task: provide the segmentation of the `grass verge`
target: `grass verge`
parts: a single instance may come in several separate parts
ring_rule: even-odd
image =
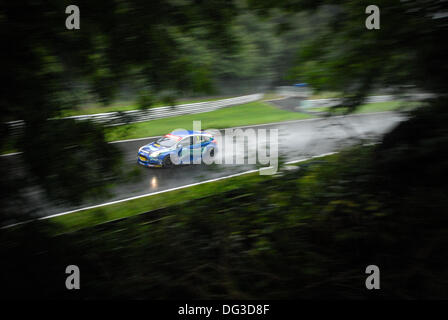
[[[186,188],[158,194],[96,208],[82,210],[64,215],[50,218],[51,222],[58,226],[50,231],[56,235],[74,231],[115,220],[138,215],[147,212],[176,205],[193,200],[219,194],[228,191],[239,189],[243,189],[247,186],[257,183],[260,183],[271,179],[272,177],[253,172],[230,178],[202,184]],[[311,159],[297,163],[291,164],[289,166],[302,165],[315,160]],[[330,155],[318,159],[327,161],[333,159],[337,155]],[[22,227],[19,224],[14,230]]]
[[[112,141],[153,136],[161,135],[180,128],[188,130],[192,130],[193,121],[202,120],[202,129],[212,128],[217,129],[239,126],[251,125],[291,120],[311,118],[311,115],[283,110],[266,103],[260,102],[249,103],[198,114],[186,115],[144,122],[112,127],[106,129],[106,137],[107,141]]]
[[[50,220],[58,226],[56,234],[71,232],[84,228],[114,220],[137,215],[146,212],[175,205],[188,201],[221,193],[227,191],[243,187],[248,184],[259,182],[266,180],[268,176],[264,176],[260,175],[256,172],[243,175],[210,183],[206,183],[182,189],[140,198],[106,206],[84,210],[52,218]]]

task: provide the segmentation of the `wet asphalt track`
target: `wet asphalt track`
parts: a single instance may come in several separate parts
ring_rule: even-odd
[[[392,128],[400,121],[405,118],[401,115],[389,112],[339,117],[323,118],[264,125],[250,127],[256,129],[278,129],[279,139],[279,154],[286,161],[296,160],[335,151],[364,139],[368,141],[374,140]],[[127,183],[116,186],[113,190],[113,196],[105,202],[113,201],[164,190],[225,176],[254,169],[255,165],[233,165],[229,164],[213,165],[192,165],[176,167],[170,169],[154,168],[147,168],[136,164],[136,155],[139,147],[157,139],[153,137],[132,141],[114,142],[124,152],[124,165],[128,167],[135,167],[141,174],[141,178],[138,182]],[[45,216],[103,203],[106,201],[91,201],[77,207],[49,204],[42,200],[39,192],[34,190],[29,195],[40,209],[35,216]],[[222,155],[225,151],[217,154]]]

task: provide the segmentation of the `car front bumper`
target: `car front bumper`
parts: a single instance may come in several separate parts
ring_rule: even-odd
[[[162,160],[159,159],[154,157],[149,156],[148,154],[138,153],[137,158],[137,162],[141,165],[149,167],[161,167],[162,165]]]

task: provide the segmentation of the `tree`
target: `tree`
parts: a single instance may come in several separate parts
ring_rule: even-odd
[[[328,0],[318,1],[296,0],[273,1],[265,0],[260,1],[250,0],[251,7],[264,15],[274,8],[280,8],[286,12],[309,11],[324,13],[324,20],[315,21],[314,36],[299,52],[296,66],[291,74],[307,82],[317,89],[328,89],[343,92],[347,98],[343,103],[351,112],[360,104],[366,96],[375,86],[400,87],[411,85],[425,91],[437,94],[445,94],[447,90],[448,65],[446,61],[448,43],[445,40],[448,27],[446,13],[448,6],[447,2],[432,0],[400,1],[392,0],[382,0],[374,2],[380,9],[381,24],[379,30],[367,30],[364,23],[368,16],[365,12],[366,7],[372,3],[368,1],[348,1]]]
[[[269,14],[270,10],[279,8],[285,12],[310,11],[316,12],[325,19],[317,21],[314,27],[314,37],[304,44],[298,54],[296,64],[291,73],[293,77],[309,82],[315,89],[340,91],[345,96],[338,107],[345,108],[347,113],[355,111],[372,89],[388,87],[394,88],[397,93],[403,93],[410,87],[420,91],[432,93],[433,97],[421,103],[422,107],[408,114],[408,118],[383,137],[382,143],[376,147],[374,157],[364,159],[375,164],[375,172],[378,177],[385,177],[387,187],[392,197],[396,197],[402,193],[418,190],[422,192],[429,186],[438,186],[441,193],[446,193],[446,181],[442,178],[448,174],[448,165],[444,156],[448,138],[448,111],[447,107],[448,79],[448,44],[446,37],[448,30],[448,5],[447,1],[427,0],[400,1],[394,0],[380,0],[374,2],[380,11],[380,29],[367,30],[365,23],[368,16],[365,12],[367,7],[372,3],[368,1],[349,1],[327,0],[318,1],[296,0],[273,1],[267,0],[256,1],[251,0],[251,7],[261,14]],[[426,204],[420,202],[415,209],[424,213]]]
[[[137,100],[138,108],[142,110],[145,110],[150,108],[154,105],[155,101],[155,99],[152,93],[148,90],[142,90],[139,95]]]
[[[0,36],[7,46],[0,51],[0,67],[4,81],[0,89],[0,149],[4,150],[10,139],[10,129],[6,122],[20,119],[26,123],[15,147],[22,152],[20,156],[24,171],[22,184],[11,184],[11,170],[6,170],[4,158],[0,164],[8,178],[2,178],[0,188],[7,198],[2,196],[0,206],[4,211],[14,195],[21,194],[22,188],[31,184],[41,187],[51,199],[76,203],[89,196],[97,196],[119,173],[119,153],[113,145],[105,143],[102,127],[86,122],[50,119],[58,116],[66,108],[71,108],[78,103],[74,86],[75,81],[86,81],[99,100],[106,104],[112,100],[118,86],[130,76],[143,78],[147,84],[157,89],[180,89],[189,82],[189,60],[184,58],[186,54],[177,44],[175,33],[187,34],[199,23],[217,51],[229,52],[236,47],[227,27],[235,13],[234,3],[222,0],[192,1],[143,1],[137,0],[109,1],[103,0],[95,1],[81,0],[76,3],[80,9],[81,29],[68,30],[65,26],[65,9],[71,2],[51,0],[47,1],[26,1],[2,3],[0,10]]]

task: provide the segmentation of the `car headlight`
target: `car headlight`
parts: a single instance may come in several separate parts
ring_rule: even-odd
[[[139,152],[144,148],[142,147],[140,147],[139,150]]]

